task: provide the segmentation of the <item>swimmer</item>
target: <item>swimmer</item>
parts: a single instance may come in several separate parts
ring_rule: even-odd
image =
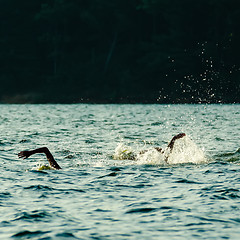
[[[171,140],[167,147],[168,148],[170,149],[170,152],[172,152],[174,145],[175,141],[178,139],[185,137],[186,135],[185,133],[181,133],[179,134],[174,136]],[[164,150],[163,149],[159,147],[155,147],[156,150],[161,153],[164,153]],[[148,151],[149,150],[144,150],[139,153],[142,154]]]
[[[22,152],[18,153],[18,157],[21,158],[26,159],[32,155],[38,153],[44,153],[46,156],[49,163],[50,167],[58,170],[61,169],[61,168],[55,160],[53,156],[47,147],[44,147],[33,150],[27,151],[20,151]],[[176,140],[182,138],[187,135],[185,133],[181,133],[175,136],[174,136],[170,142],[167,147],[168,149],[169,147],[170,151],[171,153],[173,148]],[[156,150],[163,154],[165,152],[161,149],[163,148],[155,147]],[[149,150],[144,150],[146,151],[141,151],[140,154],[143,154]],[[132,160],[136,159],[134,155]],[[165,159],[166,163],[168,159]]]
[[[49,163],[50,167],[58,170],[61,169],[61,168],[55,160],[53,156],[47,147],[41,147],[43,148],[34,149],[36,150],[26,151],[20,151],[22,152],[18,153],[18,157],[21,158],[26,159],[30,156],[37,153],[45,153],[46,156]]]
[[[143,150],[138,153],[139,154],[134,153],[131,149],[123,149],[120,144],[115,150],[115,154],[113,156],[114,159],[125,160],[123,159],[130,160],[137,160],[139,155],[145,154],[146,153],[151,150]],[[165,162],[168,162],[169,154],[173,151],[176,140],[180,139],[186,136],[186,134],[185,133],[181,133],[176,135],[171,139],[171,140],[165,149],[163,149],[159,147],[154,147],[155,151],[156,150],[164,156]]]

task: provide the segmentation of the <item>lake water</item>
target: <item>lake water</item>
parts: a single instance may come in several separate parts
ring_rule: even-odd
[[[1,153],[0,170],[0,239],[185,239],[239,239],[240,235],[240,140],[240,105],[100,105],[81,104],[77,105],[0,105],[0,149]],[[159,160],[158,156],[154,155],[153,147],[165,147],[174,135],[184,131],[190,140],[186,146],[189,149],[184,152],[177,149],[171,164]],[[37,148],[47,146],[61,167],[61,170],[53,170],[37,171],[38,167],[48,162],[43,154],[36,154],[25,160],[17,158],[18,151]],[[146,158],[131,160],[121,160],[112,158],[119,145],[123,149],[129,149],[136,154],[141,150],[148,149]],[[198,156],[191,152],[195,146],[200,152],[204,151],[204,160],[193,163]],[[178,155],[185,159],[180,161]]]

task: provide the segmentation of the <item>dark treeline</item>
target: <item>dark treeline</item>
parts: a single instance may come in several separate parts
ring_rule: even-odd
[[[240,102],[240,1],[234,0],[132,0],[0,0],[1,5],[0,12],[0,96],[1,102],[31,102],[35,103],[46,102],[104,102],[144,102],[159,103]]]

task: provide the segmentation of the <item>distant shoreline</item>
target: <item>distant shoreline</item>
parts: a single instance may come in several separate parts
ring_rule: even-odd
[[[232,101],[228,99],[224,100],[208,99],[207,97],[203,99],[188,99],[184,98],[168,99],[166,98],[162,100],[160,99],[155,99],[151,98],[149,99],[145,99],[137,97],[129,97],[113,99],[109,98],[101,99],[88,98],[74,97],[76,96],[71,97],[67,96],[68,97],[60,97],[56,96],[48,99],[46,96],[39,94],[30,93],[26,94],[5,95],[0,98],[0,104],[81,104],[79,103],[88,104],[239,104],[240,101]]]

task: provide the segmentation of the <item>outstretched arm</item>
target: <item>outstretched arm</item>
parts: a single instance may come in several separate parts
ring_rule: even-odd
[[[176,135],[171,139],[171,140],[167,147],[168,149],[169,147],[170,151],[169,153],[173,152],[172,151],[176,140],[184,137],[185,136],[187,135],[185,133],[181,133]],[[168,162],[169,154],[165,157],[165,161]]]
[[[41,147],[43,148],[34,149],[36,150],[26,151],[20,151],[22,152],[18,153],[18,157],[21,158],[25,159],[34,154],[39,153],[45,153],[46,156],[49,163],[51,167],[57,169],[61,169],[61,168],[55,160],[53,156],[47,147]]]
[[[187,135],[185,133],[181,133],[173,137],[169,144],[168,143],[168,147],[172,150],[175,142],[176,140],[184,137],[185,136]]]

